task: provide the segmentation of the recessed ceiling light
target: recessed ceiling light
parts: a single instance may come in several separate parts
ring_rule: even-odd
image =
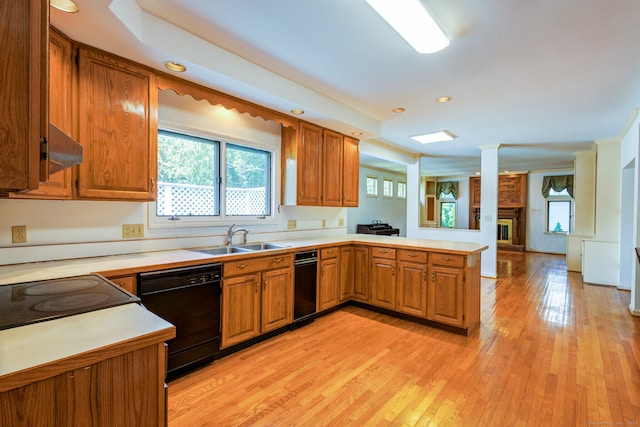
[[[441,96],[443,97],[438,97],[436,100],[436,102],[441,103],[446,103],[450,101],[451,101],[452,98],[449,96]]]
[[[183,65],[179,63],[172,61],[167,61],[162,64],[168,69],[168,70],[176,72],[185,72],[187,68]]]
[[[289,111],[293,114],[300,115],[304,114],[304,110],[300,109],[293,109]]]
[[[482,173],[478,171],[474,173],[477,175],[480,175]]]
[[[405,108],[399,107],[392,109],[392,112],[397,113],[402,113],[406,111]]]
[[[433,53],[441,50],[445,48],[449,45],[449,41],[447,37],[427,11],[420,0],[366,0],[369,5],[399,34],[419,53]]]
[[[79,11],[79,7],[71,0],[50,0],[50,5],[55,8],[61,11],[70,13],[74,13]]]
[[[414,136],[410,137],[413,139],[423,144],[429,143],[446,141],[451,140],[458,137],[446,129],[445,130],[432,133]]]
[[[352,132],[352,135],[355,136],[362,136],[363,134],[363,132],[358,131],[356,132]]]

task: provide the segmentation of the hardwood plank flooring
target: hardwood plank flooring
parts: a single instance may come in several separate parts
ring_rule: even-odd
[[[640,426],[640,319],[631,316],[628,309],[630,293],[606,287],[583,285],[580,274],[567,272],[564,256],[514,252],[498,252],[498,280],[483,279],[481,325],[468,338],[355,307],[345,308],[317,320],[308,326],[286,333],[217,361],[169,384],[169,426],[351,426],[380,425],[417,426]]]

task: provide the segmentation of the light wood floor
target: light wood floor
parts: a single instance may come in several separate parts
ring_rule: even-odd
[[[328,315],[303,328],[284,334],[218,361],[169,384],[169,426],[325,426],[399,425],[466,426],[640,426],[640,319],[630,316],[628,309],[630,294],[605,287],[582,285],[580,274],[567,272],[563,256],[499,252],[498,280],[482,279],[482,326],[467,338],[425,326],[352,307]]]

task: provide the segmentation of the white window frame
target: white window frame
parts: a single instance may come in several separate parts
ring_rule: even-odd
[[[384,178],[383,176],[383,198],[390,199],[394,198],[394,180],[389,178]],[[389,194],[387,190],[391,191],[390,192]]]
[[[189,228],[219,226],[229,226],[236,223],[244,225],[267,225],[278,224],[277,209],[280,203],[280,161],[280,149],[261,143],[209,132],[201,129],[193,129],[186,126],[166,125],[160,124],[160,129],[170,132],[192,136],[204,139],[216,140],[221,142],[220,159],[226,159],[226,143],[267,151],[271,153],[271,189],[270,194],[271,214],[263,217],[251,216],[229,216],[224,214],[226,199],[226,165],[220,165],[220,175],[222,179],[220,186],[220,216],[200,216],[196,217],[180,216],[178,220],[171,220],[165,216],[156,217],[156,201],[149,202],[147,210],[149,228]]]
[[[407,197],[407,183],[403,181],[397,181],[397,186],[396,197],[399,199],[406,199]],[[404,188],[402,192],[401,193],[400,188]]]
[[[544,199],[545,201],[545,211],[544,232],[550,234],[570,234],[573,229],[574,229],[573,218],[574,217],[573,212],[575,204],[573,198],[567,194],[553,194],[556,192],[552,189],[551,189],[548,197]],[[569,208],[569,230],[566,231],[556,232],[552,230],[549,230],[549,202],[568,202],[570,203]],[[562,191],[566,193],[566,190]]]
[[[370,175],[366,175],[365,183],[365,187],[366,197],[377,198],[379,193],[379,180],[377,176]],[[374,193],[370,193],[369,190],[369,180],[375,180],[375,186],[372,188],[376,191]]]

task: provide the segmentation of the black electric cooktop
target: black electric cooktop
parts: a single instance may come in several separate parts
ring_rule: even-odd
[[[56,279],[5,285],[0,285],[0,330],[82,313],[129,303],[135,303],[141,300],[99,275],[83,275]]]

